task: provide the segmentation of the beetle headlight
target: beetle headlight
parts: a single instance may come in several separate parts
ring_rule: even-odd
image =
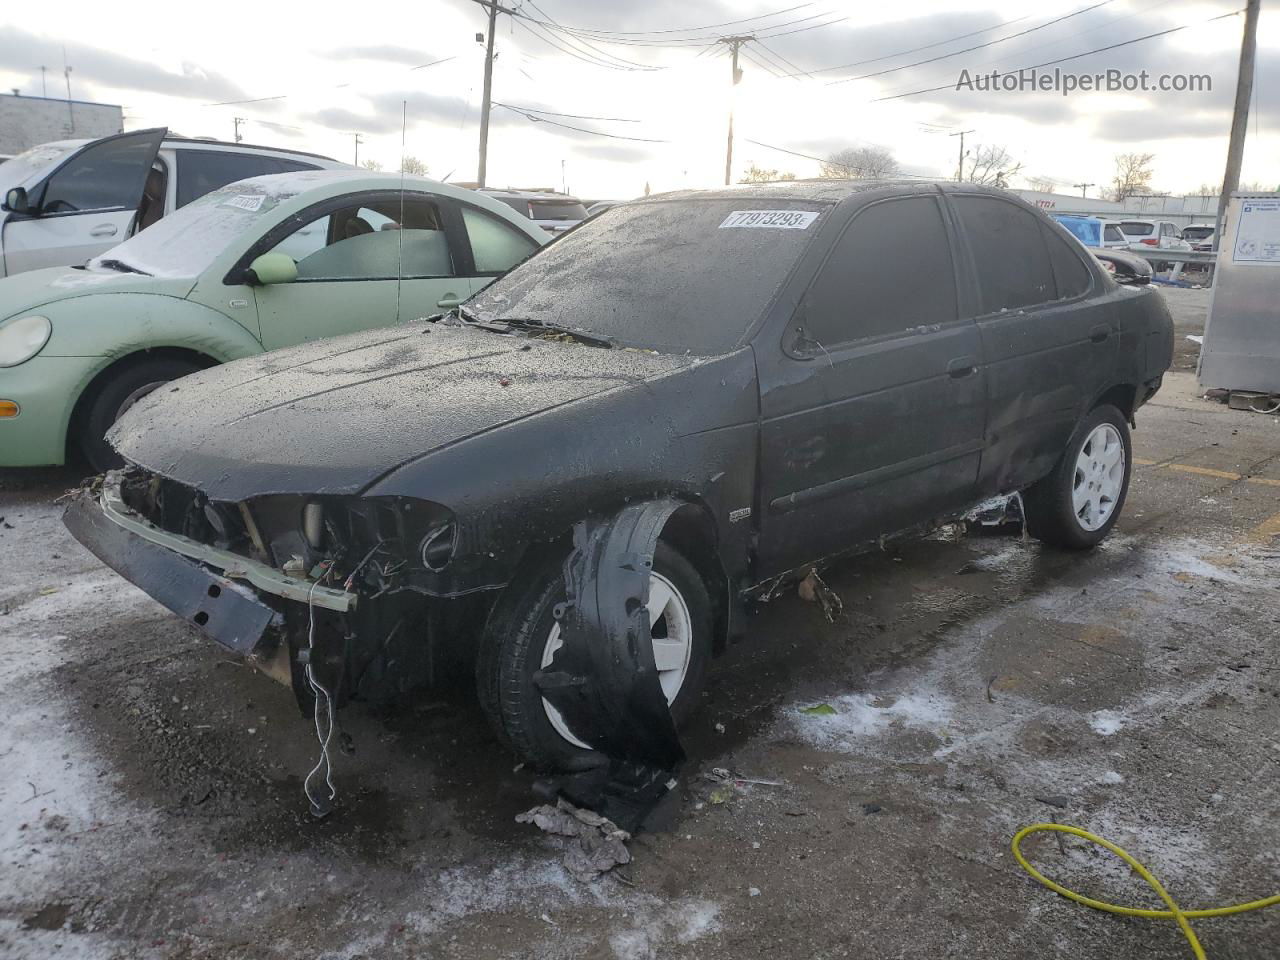
[[[0,324],[0,368],[16,366],[34,357],[44,346],[50,338],[52,327],[50,320],[42,316],[31,315]]]

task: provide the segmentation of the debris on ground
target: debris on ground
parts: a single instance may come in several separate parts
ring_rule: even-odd
[[[836,618],[843,610],[843,603],[839,595],[822,580],[815,567],[810,569],[808,573],[798,584],[797,592],[801,599],[810,603],[818,603],[821,607],[824,615],[829,623],[835,623]]]
[[[547,833],[570,838],[564,850],[563,865],[575,878],[584,883],[592,881],[616,866],[631,863],[631,855],[625,844],[632,836],[608,819],[589,810],[581,809],[560,798],[554,806],[547,804],[537,806],[516,816],[516,822],[532,824]]]
[[[839,712],[829,704],[825,703],[821,703],[807,707],[801,708],[800,712],[804,714],[819,716],[830,716],[835,715]]]

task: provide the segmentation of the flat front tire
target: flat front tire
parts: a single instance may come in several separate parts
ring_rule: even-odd
[[[1064,548],[1082,550],[1094,547],[1106,537],[1117,522],[1126,498],[1132,470],[1132,453],[1129,426],[1120,410],[1111,405],[1102,405],[1091,411],[1076,428],[1053,472],[1024,492],[1028,527],[1031,534],[1046,543]]]
[[[552,557],[525,577],[515,580],[496,604],[487,621],[477,664],[477,685],[480,702],[500,739],[522,760],[542,770],[574,770],[590,750],[570,729],[557,710],[541,696],[532,677],[549,663],[560,645],[560,627],[553,614],[553,607],[564,598],[563,557]],[[710,601],[704,582],[694,567],[673,548],[660,542],[655,552],[648,604],[655,657],[660,683],[678,727],[697,707],[712,650]]]

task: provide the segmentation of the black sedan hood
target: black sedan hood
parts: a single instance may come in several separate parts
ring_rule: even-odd
[[[611,391],[630,388],[694,364],[692,358],[503,335],[455,326],[415,324],[366,332],[302,345],[206,370],[158,390],[139,402],[109,433],[109,441],[131,462],[204,491],[212,499],[233,500],[278,493],[356,494],[395,467],[471,437]]]

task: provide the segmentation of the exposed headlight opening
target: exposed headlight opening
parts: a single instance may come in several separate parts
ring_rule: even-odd
[[[51,321],[46,316],[30,315],[0,324],[0,368],[13,367],[25,362],[38,354],[48,341],[52,331]]]
[[[303,512],[303,533],[308,544],[315,549],[321,549],[323,537],[323,509],[321,504],[316,502],[308,502],[305,506]]]
[[[454,552],[456,525],[453,520],[449,520],[428,531],[421,541],[420,551],[423,564],[428,570],[438,573],[443,571],[452,558]]]

